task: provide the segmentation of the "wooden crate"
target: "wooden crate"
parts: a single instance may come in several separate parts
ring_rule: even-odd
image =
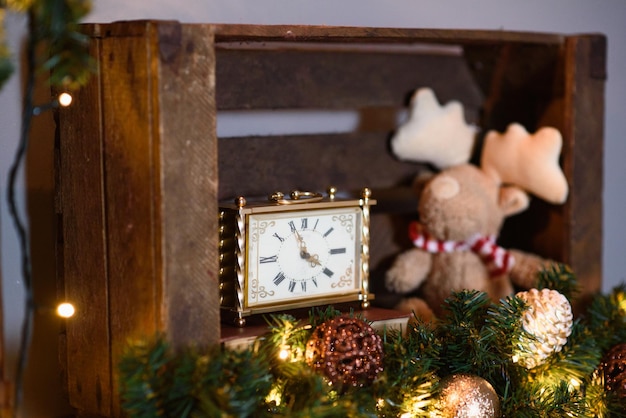
[[[85,25],[100,72],[77,94],[74,105],[58,112],[58,148],[59,280],[67,299],[75,303],[78,312],[62,337],[68,391],[71,403],[82,416],[121,416],[115,369],[127,340],[163,333],[176,345],[218,343],[220,332],[218,265],[217,202],[224,198],[298,188],[320,191],[331,185],[347,191],[370,186],[379,203],[372,217],[372,286],[376,292],[389,259],[409,244],[405,234],[407,220],[415,211],[415,201],[405,187],[421,167],[395,160],[387,150],[389,134],[396,126],[396,115],[417,87],[431,87],[443,103],[453,99],[463,102],[467,119],[485,129],[504,130],[509,122],[522,122],[530,132],[545,124],[560,128],[564,138],[562,165],[572,190],[566,205],[557,207],[535,202],[529,211],[507,222],[502,239],[508,244],[571,264],[588,295],[601,289],[602,151],[606,40],[601,34],[565,35],[490,31],[432,30],[297,26],[198,25],[153,21]],[[261,110],[352,110],[360,116],[357,128],[348,133],[218,138],[216,132],[217,111],[247,112]]]

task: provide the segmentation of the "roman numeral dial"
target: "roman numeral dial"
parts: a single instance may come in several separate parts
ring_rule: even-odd
[[[360,281],[361,224],[362,220],[362,210],[358,207],[323,208],[315,210],[299,210],[249,215],[249,232],[247,238],[249,245],[246,264],[247,274],[247,302],[249,306],[277,303],[290,303],[300,298],[307,300],[357,293],[361,290]]]

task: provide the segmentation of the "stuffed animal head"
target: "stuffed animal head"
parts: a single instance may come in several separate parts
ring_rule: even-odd
[[[452,102],[440,107],[431,89],[420,89],[413,96],[409,121],[401,126],[391,140],[391,147],[395,155],[402,160],[430,163],[442,171],[425,182],[423,178],[416,182],[419,193],[419,210],[420,221],[435,239],[457,241],[466,240],[477,233],[486,236],[497,236],[505,217],[524,211],[529,205],[529,193],[552,203],[564,203],[568,193],[567,181],[558,164],[563,139],[557,129],[548,127],[542,128],[532,136],[520,124],[511,124],[505,133],[490,131],[485,138],[480,167],[468,163],[473,148],[476,129],[465,122],[460,103]]]
[[[432,236],[440,240],[449,241],[464,241],[476,234],[487,236],[496,236],[501,227],[505,217],[522,211],[529,205],[528,195],[518,188],[501,186],[477,167],[469,164],[465,164],[449,168],[434,177],[426,183],[421,191],[418,209],[421,222]]]

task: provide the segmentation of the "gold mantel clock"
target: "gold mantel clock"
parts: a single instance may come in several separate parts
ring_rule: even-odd
[[[248,201],[240,196],[232,202],[220,204],[220,275],[221,309],[226,316],[233,316],[237,325],[244,326],[246,316],[259,313],[265,313],[344,302],[360,301],[363,308],[367,308],[373,295],[369,294],[369,236],[370,206],[375,204],[369,189],[364,189],[359,198],[339,198],[334,188],[330,188],[327,197],[317,193],[294,191],[288,196],[278,192],[265,199]]]

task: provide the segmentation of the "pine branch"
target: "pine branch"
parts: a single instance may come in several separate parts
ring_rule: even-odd
[[[7,45],[6,40],[6,36],[4,27],[5,11],[4,9],[0,8],[0,89],[13,73],[14,69],[13,63],[11,61],[11,54]]]
[[[585,407],[579,395],[570,391],[568,387],[565,383],[550,387],[541,384],[537,382],[530,382],[514,389],[513,394],[502,402],[502,416],[509,418],[561,418],[565,416],[570,417],[588,417]]]
[[[437,339],[442,342],[441,347],[441,353],[444,363],[439,373],[441,377],[454,373],[472,373],[482,377],[489,376],[499,372],[502,359],[494,345],[493,334],[484,330],[491,302],[486,293],[475,291],[463,291],[454,294],[445,301],[446,316],[436,331]]]
[[[193,348],[175,354],[163,337],[158,337],[154,341],[131,345],[123,356],[119,366],[121,380],[120,391],[124,408],[132,418],[151,418],[157,416],[182,418],[194,416],[213,416],[258,417],[258,411],[264,410],[264,403],[271,387],[272,379],[266,359],[251,350],[242,350],[238,351],[214,349],[203,354]]]
[[[313,327],[301,324],[289,315],[274,315],[267,320],[271,331],[258,339],[251,349],[238,352],[215,349],[203,354],[193,350],[173,354],[162,341],[138,346],[131,358],[122,363],[123,393],[124,404],[131,417],[163,416],[168,417],[249,417],[298,418],[411,416],[427,417],[443,413],[438,399],[440,379],[451,374],[465,372],[482,377],[491,383],[501,399],[502,416],[517,418],[588,417],[612,418],[624,416],[622,399],[605,389],[597,366],[604,351],[596,342],[591,324],[612,323],[616,330],[622,322],[624,294],[620,290],[605,298],[597,298],[595,315],[576,322],[566,345],[543,364],[529,370],[514,361],[515,355],[522,347],[521,338],[533,337],[524,331],[521,318],[527,306],[521,298],[511,297],[494,304],[483,293],[472,291],[455,293],[446,302],[447,315],[439,322],[428,324],[419,321],[411,325],[405,335],[393,330],[383,334],[384,370],[371,384],[364,387],[336,387],[306,364],[303,356]],[[327,309],[311,312],[311,322],[318,325],[336,316],[336,311]]]
[[[431,329],[425,324],[419,324],[407,333],[407,339],[398,333],[389,337],[384,340],[384,374],[375,384],[374,392],[377,398],[383,400],[380,412],[382,416],[398,416],[402,413],[410,413],[414,416],[420,416],[421,413],[426,414],[432,404],[433,393],[438,379],[434,373],[438,366],[439,348],[435,341],[435,336]]]
[[[567,343],[560,352],[556,353],[552,356],[541,366],[533,369],[533,378],[548,384],[555,384],[559,382],[568,382],[582,384],[595,371],[599,364],[602,356],[602,352],[596,343],[592,333],[579,322],[575,322],[572,329],[572,333],[568,339]]]
[[[576,275],[574,273],[569,266],[562,264],[557,264],[541,271],[538,276],[538,280],[537,289],[540,290],[545,288],[555,290],[564,295],[569,301],[573,301],[580,294],[580,289]]]
[[[617,344],[626,342],[626,284],[614,288],[611,293],[604,295],[596,295],[583,319],[589,329],[601,350],[605,351]]]

